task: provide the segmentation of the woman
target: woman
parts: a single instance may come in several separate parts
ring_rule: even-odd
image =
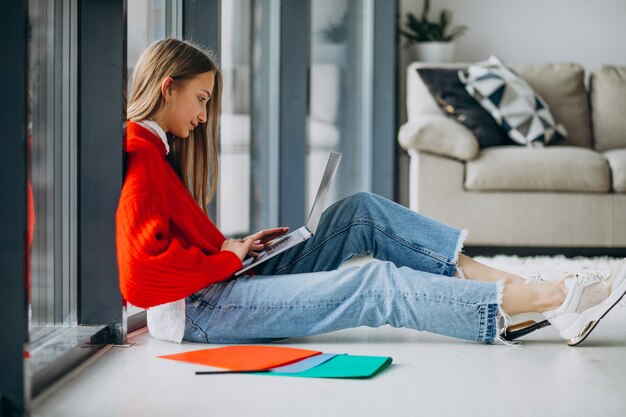
[[[126,147],[127,169],[117,214],[117,241],[121,291],[126,300],[139,307],[149,308],[150,333],[159,334],[167,324],[182,329],[169,340],[223,343],[261,343],[294,336],[304,336],[364,325],[376,327],[387,324],[488,343],[515,338],[551,322],[570,344],[579,344],[626,291],[626,267],[607,279],[594,275],[535,283],[481,264],[460,253],[466,233],[425,217],[381,197],[362,192],[337,202],[325,211],[314,237],[254,268],[254,275],[232,278],[246,256],[255,256],[265,247],[267,238],[287,232],[285,228],[266,229],[242,239],[226,239],[207,217],[206,206],[215,193],[217,178],[216,126],[218,122],[222,84],[220,71],[207,54],[192,44],[171,38],[152,44],[136,65],[128,108]],[[365,252],[382,261],[338,270],[344,261]],[[510,329],[511,316],[534,312],[533,320]],[[159,310],[168,323],[151,315]]]

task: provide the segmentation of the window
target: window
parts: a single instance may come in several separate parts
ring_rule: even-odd
[[[250,232],[251,213],[255,210],[251,205],[251,102],[251,44],[250,28],[251,16],[251,0],[232,0],[221,3],[221,39],[219,64],[223,75],[224,84],[222,99],[222,110],[219,135],[220,139],[218,211],[217,224],[227,236],[244,235]]]
[[[372,3],[366,0],[317,0],[311,2],[311,58],[309,88],[309,102],[307,156],[307,193],[306,208],[311,207],[330,151],[342,152],[343,156],[335,184],[329,197],[330,202],[358,191],[370,191],[372,171],[371,156],[371,119],[373,25]]]
[[[280,0],[234,0],[221,3],[220,46],[220,64],[224,80],[224,88],[220,126],[220,169],[217,226],[229,237],[246,235],[261,229],[278,225],[279,128],[278,123],[280,80],[279,75],[280,17]]]
[[[337,187],[337,197],[368,186],[379,178],[392,182],[391,175],[374,175],[378,169],[392,167],[386,158],[377,164],[377,157],[393,148],[393,82],[395,2],[345,0],[305,2],[277,0],[139,0],[127,1],[29,0],[25,2],[9,2],[4,9],[2,52],[17,59],[0,69],[5,79],[16,80],[7,86],[6,97],[13,105],[0,115],[7,130],[5,157],[3,223],[6,236],[0,256],[7,278],[1,281],[1,304],[9,319],[0,338],[0,350],[7,363],[0,375],[0,392],[4,407],[22,412],[30,399],[107,343],[124,343],[127,324],[118,282],[115,254],[115,213],[122,182],[122,141],[124,72],[132,70],[141,52],[155,40],[168,36],[183,37],[218,50],[226,81],[221,136],[222,174],[218,199],[210,210],[219,211],[216,222],[226,234],[244,234],[269,226],[303,224],[307,191],[314,183],[314,152],[338,149],[350,154],[345,184]],[[329,40],[316,37],[329,22],[341,25],[347,21],[347,44],[356,50],[341,58],[329,51]],[[314,120],[334,125],[337,141],[327,144],[312,126]],[[320,82],[318,66],[335,65],[326,73],[339,75]],[[320,108],[318,89],[336,104]],[[29,216],[25,215],[25,196],[29,195]],[[24,262],[24,243],[28,243],[28,260]],[[385,20],[373,30],[382,15]]]
[[[168,37],[182,38],[182,5],[180,1],[176,0],[134,0],[127,2],[127,73],[129,79],[140,56],[149,45],[158,40]]]
[[[131,76],[137,62],[142,53],[155,41],[169,37],[182,38],[182,5],[180,1],[174,0],[135,0],[127,3],[127,55],[126,59],[127,69],[127,94],[130,94]],[[127,303],[127,313],[130,317],[144,310]]]
[[[29,276],[30,330],[32,342],[47,334],[50,327],[61,326],[68,327],[77,325],[77,285],[76,238],[77,234],[76,131],[76,2],[68,1],[51,2],[38,0],[31,0],[29,4],[31,27],[29,66],[29,101],[30,105],[28,129],[29,137],[29,176],[28,191],[30,210],[29,217],[30,251]]]

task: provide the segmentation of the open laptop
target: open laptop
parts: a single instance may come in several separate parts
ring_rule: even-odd
[[[276,239],[267,247],[263,251],[259,252],[259,256],[255,258],[251,257],[245,259],[243,263],[243,267],[233,275],[238,276],[273,257],[305,241],[314,235],[325,207],[328,197],[330,189],[334,180],[341,157],[341,153],[331,152],[315,199],[305,226]]]

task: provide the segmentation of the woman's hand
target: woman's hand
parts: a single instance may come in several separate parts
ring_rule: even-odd
[[[265,229],[243,239],[228,239],[223,242],[221,249],[221,251],[230,251],[234,253],[243,261],[247,255],[254,257],[259,256],[258,251],[263,250],[271,240],[283,235],[288,232],[288,227],[280,227],[282,228]]]

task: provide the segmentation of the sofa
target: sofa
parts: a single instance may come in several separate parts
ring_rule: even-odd
[[[626,248],[626,67],[604,66],[592,71],[586,81],[584,68],[573,63],[558,63],[510,66],[513,70],[541,96],[567,131],[567,137],[543,147],[523,147],[515,144],[481,148],[475,134],[458,121],[444,114],[417,71],[422,68],[465,68],[468,64],[436,64],[412,63],[407,68],[407,121],[399,128],[398,139],[400,145],[410,155],[409,202],[411,209],[457,227],[470,230],[466,245],[493,247],[558,248]]]

